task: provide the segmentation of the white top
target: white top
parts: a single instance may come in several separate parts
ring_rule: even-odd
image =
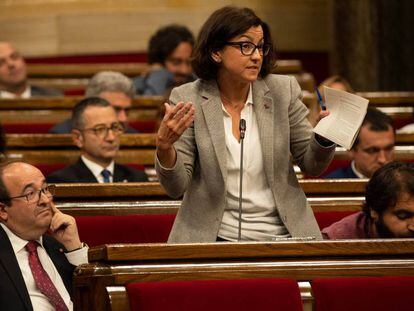
[[[25,91],[19,96],[18,97],[15,93],[11,93],[6,91],[0,91],[0,98],[6,99],[10,99],[21,98],[26,99],[31,97],[31,88],[28,86],[27,86]]]
[[[36,286],[29,264],[28,257],[29,254],[24,247],[27,245],[28,241],[22,239],[9,230],[2,222],[0,224],[6,233],[11,243],[24,280],[29,294],[33,309],[37,311],[55,310],[47,298]],[[39,259],[44,269],[47,273],[63,299],[69,310],[73,310],[73,304],[67,291],[60,275],[55,266],[43,246],[42,241],[42,237],[37,241],[40,245],[37,249]],[[65,254],[69,262],[74,265],[77,266],[84,263],[88,263],[88,247],[83,247],[81,249]]]
[[[106,168],[101,166],[98,164],[88,159],[82,155],[81,158],[84,163],[92,173],[98,181],[100,183],[104,183],[104,179],[102,174],[101,174],[104,169],[107,169],[110,173],[110,182],[113,182],[114,168],[114,161],[111,162]]]
[[[246,129],[244,141],[243,184],[242,207],[242,240],[253,240],[257,241],[270,240],[278,238],[290,237],[290,235],[279,217],[272,191],[269,186],[264,173],[263,159],[258,126],[255,113],[252,92],[252,87],[251,85],[245,106],[241,112],[241,118],[246,120]],[[226,200],[227,202],[218,236],[227,240],[233,241],[237,241],[238,236],[239,203],[240,163],[241,145],[234,136],[232,132],[232,120],[230,116],[223,105],[223,116],[226,142],[227,158],[227,187]]]

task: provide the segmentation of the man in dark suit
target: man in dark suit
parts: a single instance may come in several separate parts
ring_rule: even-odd
[[[38,96],[59,96],[63,95],[58,90],[46,89],[35,86],[29,86],[27,79],[27,70],[25,60],[15,48],[9,42],[0,42],[0,98],[28,98]]]
[[[88,248],[80,241],[75,219],[60,212],[53,204],[53,188],[47,186],[44,175],[35,167],[22,162],[8,163],[0,168],[0,310],[73,310],[73,304],[71,300],[72,290],[72,277],[74,269],[78,264],[87,263]]]
[[[73,110],[72,117],[72,138],[77,147],[81,148],[81,156],[76,163],[63,169],[50,174],[47,178],[48,183],[60,183],[64,182],[68,183],[79,182],[135,182],[148,181],[145,173],[119,164],[115,164],[114,159],[119,149],[120,143],[120,135],[124,133],[124,126],[118,119],[115,109],[104,99],[96,97],[90,97],[83,100],[76,104]]]
[[[349,166],[337,169],[326,176],[326,178],[370,178],[378,168],[394,160],[395,131],[391,118],[376,108],[369,107],[354,145],[349,153],[352,161]]]

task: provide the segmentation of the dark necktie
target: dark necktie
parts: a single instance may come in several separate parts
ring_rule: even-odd
[[[37,288],[47,297],[49,301],[57,311],[67,311],[68,309],[64,301],[47,273],[44,269],[40,261],[38,256],[37,249],[38,243],[34,241],[28,241],[30,242],[26,245],[26,249],[29,253],[28,257],[29,265],[31,269]]]
[[[105,169],[101,172],[101,174],[103,177],[104,183],[110,183],[110,178],[111,174],[109,170]]]

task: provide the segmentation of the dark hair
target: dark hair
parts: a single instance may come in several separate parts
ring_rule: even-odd
[[[414,163],[395,162],[391,162],[378,169],[373,175],[366,187],[366,201],[362,211],[370,218],[370,211],[372,210],[376,212],[380,215],[387,209],[396,205],[398,198],[401,193],[407,193],[414,196]]]
[[[73,130],[74,129],[82,129],[84,125],[83,114],[85,110],[89,107],[111,107],[110,103],[106,100],[102,98],[98,97],[88,97],[78,102],[74,107],[72,111],[72,115],[71,120]]]
[[[189,29],[184,26],[178,25],[169,25],[159,29],[150,39],[148,50],[148,64],[159,63],[164,64],[169,55],[175,50],[180,43],[185,42],[189,43],[192,47],[194,44],[194,38],[192,34]]]
[[[239,8],[230,6],[226,6],[214,12],[203,25],[197,39],[194,51],[194,58],[192,62],[193,69],[199,78],[206,80],[216,79],[219,68],[219,65],[212,58],[212,53],[221,50],[229,40],[246,32],[249,28],[254,27],[261,26],[263,30],[265,43],[271,46],[269,53],[264,57],[259,76],[264,77],[271,72],[274,66],[276,59],[273,43],[268,25],[264,22],[249,8]]]
[[[391,128],[395,133],[395,131],[392,118],[381,111],[373,107],[368,107],[366,116],[365,117],[361,126],[361,128],[364,126],[368,126],[369,130],[376,132],[380,132],[387,131]],[[353,150],[359,143],[359,134],[356,139],[352,148]]]

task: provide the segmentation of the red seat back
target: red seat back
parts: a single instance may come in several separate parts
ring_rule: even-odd
[[[163,282],[130,283],[126,287],[130,303],[131,311],[137,310],[144,311],[153,311],[166,310],[173,311],[177,310],[184,311],[194,310],[201,311],[222,310],[224,311],[235,310],[241,311],[246,310],[259,310],[264,311],[271,310],[298,311],[302,310],[302,304],[299,289],[296,280],[284,279],[246,279],[242,280],[207,280]]]
[[[355,213],[355,211],[332,211],[328,212],[315,212],[314,214],[317,222],[320,229],[321,230],[342,219],[345,217]]]
[[[126,243],[166,243],[175,219],[175,214],[161,214],[159,215],[151,214],[146,215],[108,216],[75,216],[80,237],[82,241],[87,243],[90,247],[103,244]]]
[[[315,279],[312,283],[312,289],[315,302],[315,311],[329,311],[333,310],[338,311],[394,311],[413,310],[414,284],[414,277],[356,277],[352,278]]]
[[[34,133],[48,133],[49,129],[53,127],[55,123],[32,123],[28,124],[16,123],[6,123],[2,125],[5,133],[10,134]]]

